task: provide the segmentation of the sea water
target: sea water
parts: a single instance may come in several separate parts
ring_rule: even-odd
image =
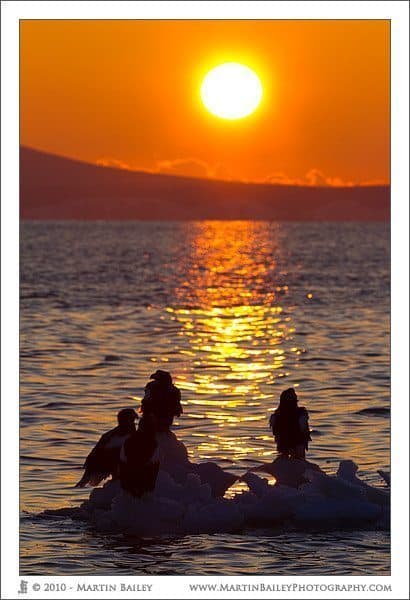
[[[278,527],[247,528],[239,532],[140,538],[120,532],[102,532],[89,524],[61,515],[41,515],[45,510],[79,506],[89,495],[89,490],[72,488],[81,476],[84,459],[101,434],[114,426],[118,409],[138,406],[150,374],[158,368],[169,370],[182,393],[184,413],[174,426],[175,435],[187,446],[191,461],[214,461],[237,476],[276,455],[267,421],[283,389],[295,386],[301,404],[309,410],[312,439],[307,457],[332,475],[341,459],[353,459],[359,464],[361,478],[372,485],[383,486],[376,469],[389,470],[390,383],[389,350],[389,227],[382,223],[324,223],[208,222],[23,222],[21,228],[21,384],[20,389],[21,575],[247,574],[264,575],[360,574],[383,575],[390,573],[389,532],[370,529],[286,531]],[[242,482],[231,493],[247,488]]]

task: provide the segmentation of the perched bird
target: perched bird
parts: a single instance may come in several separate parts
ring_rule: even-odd
[[[269,424],[275,439],[280,456],[287,457],[305,459],[305,454],[308,447],[308,443],[311,439],[308,421],[309,417],[307,410],[303,407],[299,407],[297,394],[293,388],[289,388],[281,393],[279,405],[270,418]]]
[[[157,449],[158,445],[156,439],[157,427],[156,418],[152,415],[145,416],[140,420],[138,430],[134,431],[126,440],[123,445],[120,453],[119,474],[121,487],[135,497],[140,497],[144,494],[153,490],[155,486],[159,468],[159,462]]]
[[[117,416],[118,426],[102,435],[100,439],[87,458],[83,466],[85,473],[75,487],[96,486],[102,481],[106,479],[110,476],[114,479],[118,477],[118,469],[120,453],[122,447],[125,441],[136,431],[135,421],[139,417],[134,409],[121,409]]]
[[[151,414],[155,416],[156,420],[157,432],[169,431],[175,416],[179,417],[183,412],[181,401],[181,391],[172,383],[172,377],[170,373],[162,370],[158,370],[150,376],[151,381],[145,386],[145,394],[141,404],[141,411],[144,416]]]

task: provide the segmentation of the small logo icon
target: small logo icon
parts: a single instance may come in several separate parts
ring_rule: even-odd
[[[26,594],[28,591],[28,582],[24,580],[21,580],[20,583],[20,589],[18,590],[18,594]]]

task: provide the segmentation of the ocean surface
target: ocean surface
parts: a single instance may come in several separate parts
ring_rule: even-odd
[[[184,414],[175,424],[174,432],[185,444],[193,461],[212,460],[237,475],[275,456],[275,447],[267,422],[283,388],[296,387],[300,402],[309,411],[312,436],[308,457],[331,475],[341,459],[353,459],[360,467],[359,475],[369,484],[384,487],[376,469],[390,470],[390,284],[389,227],[378,223],[322,223],[208,222],[25,222],[21,223],[20,388],[21,575],[328,575],[385,575],[390,573],[390,542],[388,532],[368,530],[289,532],[278,529],[254,529],[236,533],[142,539],[98,532],[91,525],[62,516],[42,516],[43,510],[77,506],[90,495],[88,489],[72,489],[81,476],[83,461],[102,433],[115,426],[118,409],[138,406],[150,374],[158,368],[169,370],[182,393]]]

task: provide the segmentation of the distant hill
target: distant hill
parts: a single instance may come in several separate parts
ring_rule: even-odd
[[[20,148],[20,213],[22,219],[140,220],[254,219],[265,220],[310,221],[385,221],[389,219],[390,209],[390,186],[382,186],[339,188],[331,187],[310,187],[239,183],[130,171],[100,166],[45,153],[25,147]]]

